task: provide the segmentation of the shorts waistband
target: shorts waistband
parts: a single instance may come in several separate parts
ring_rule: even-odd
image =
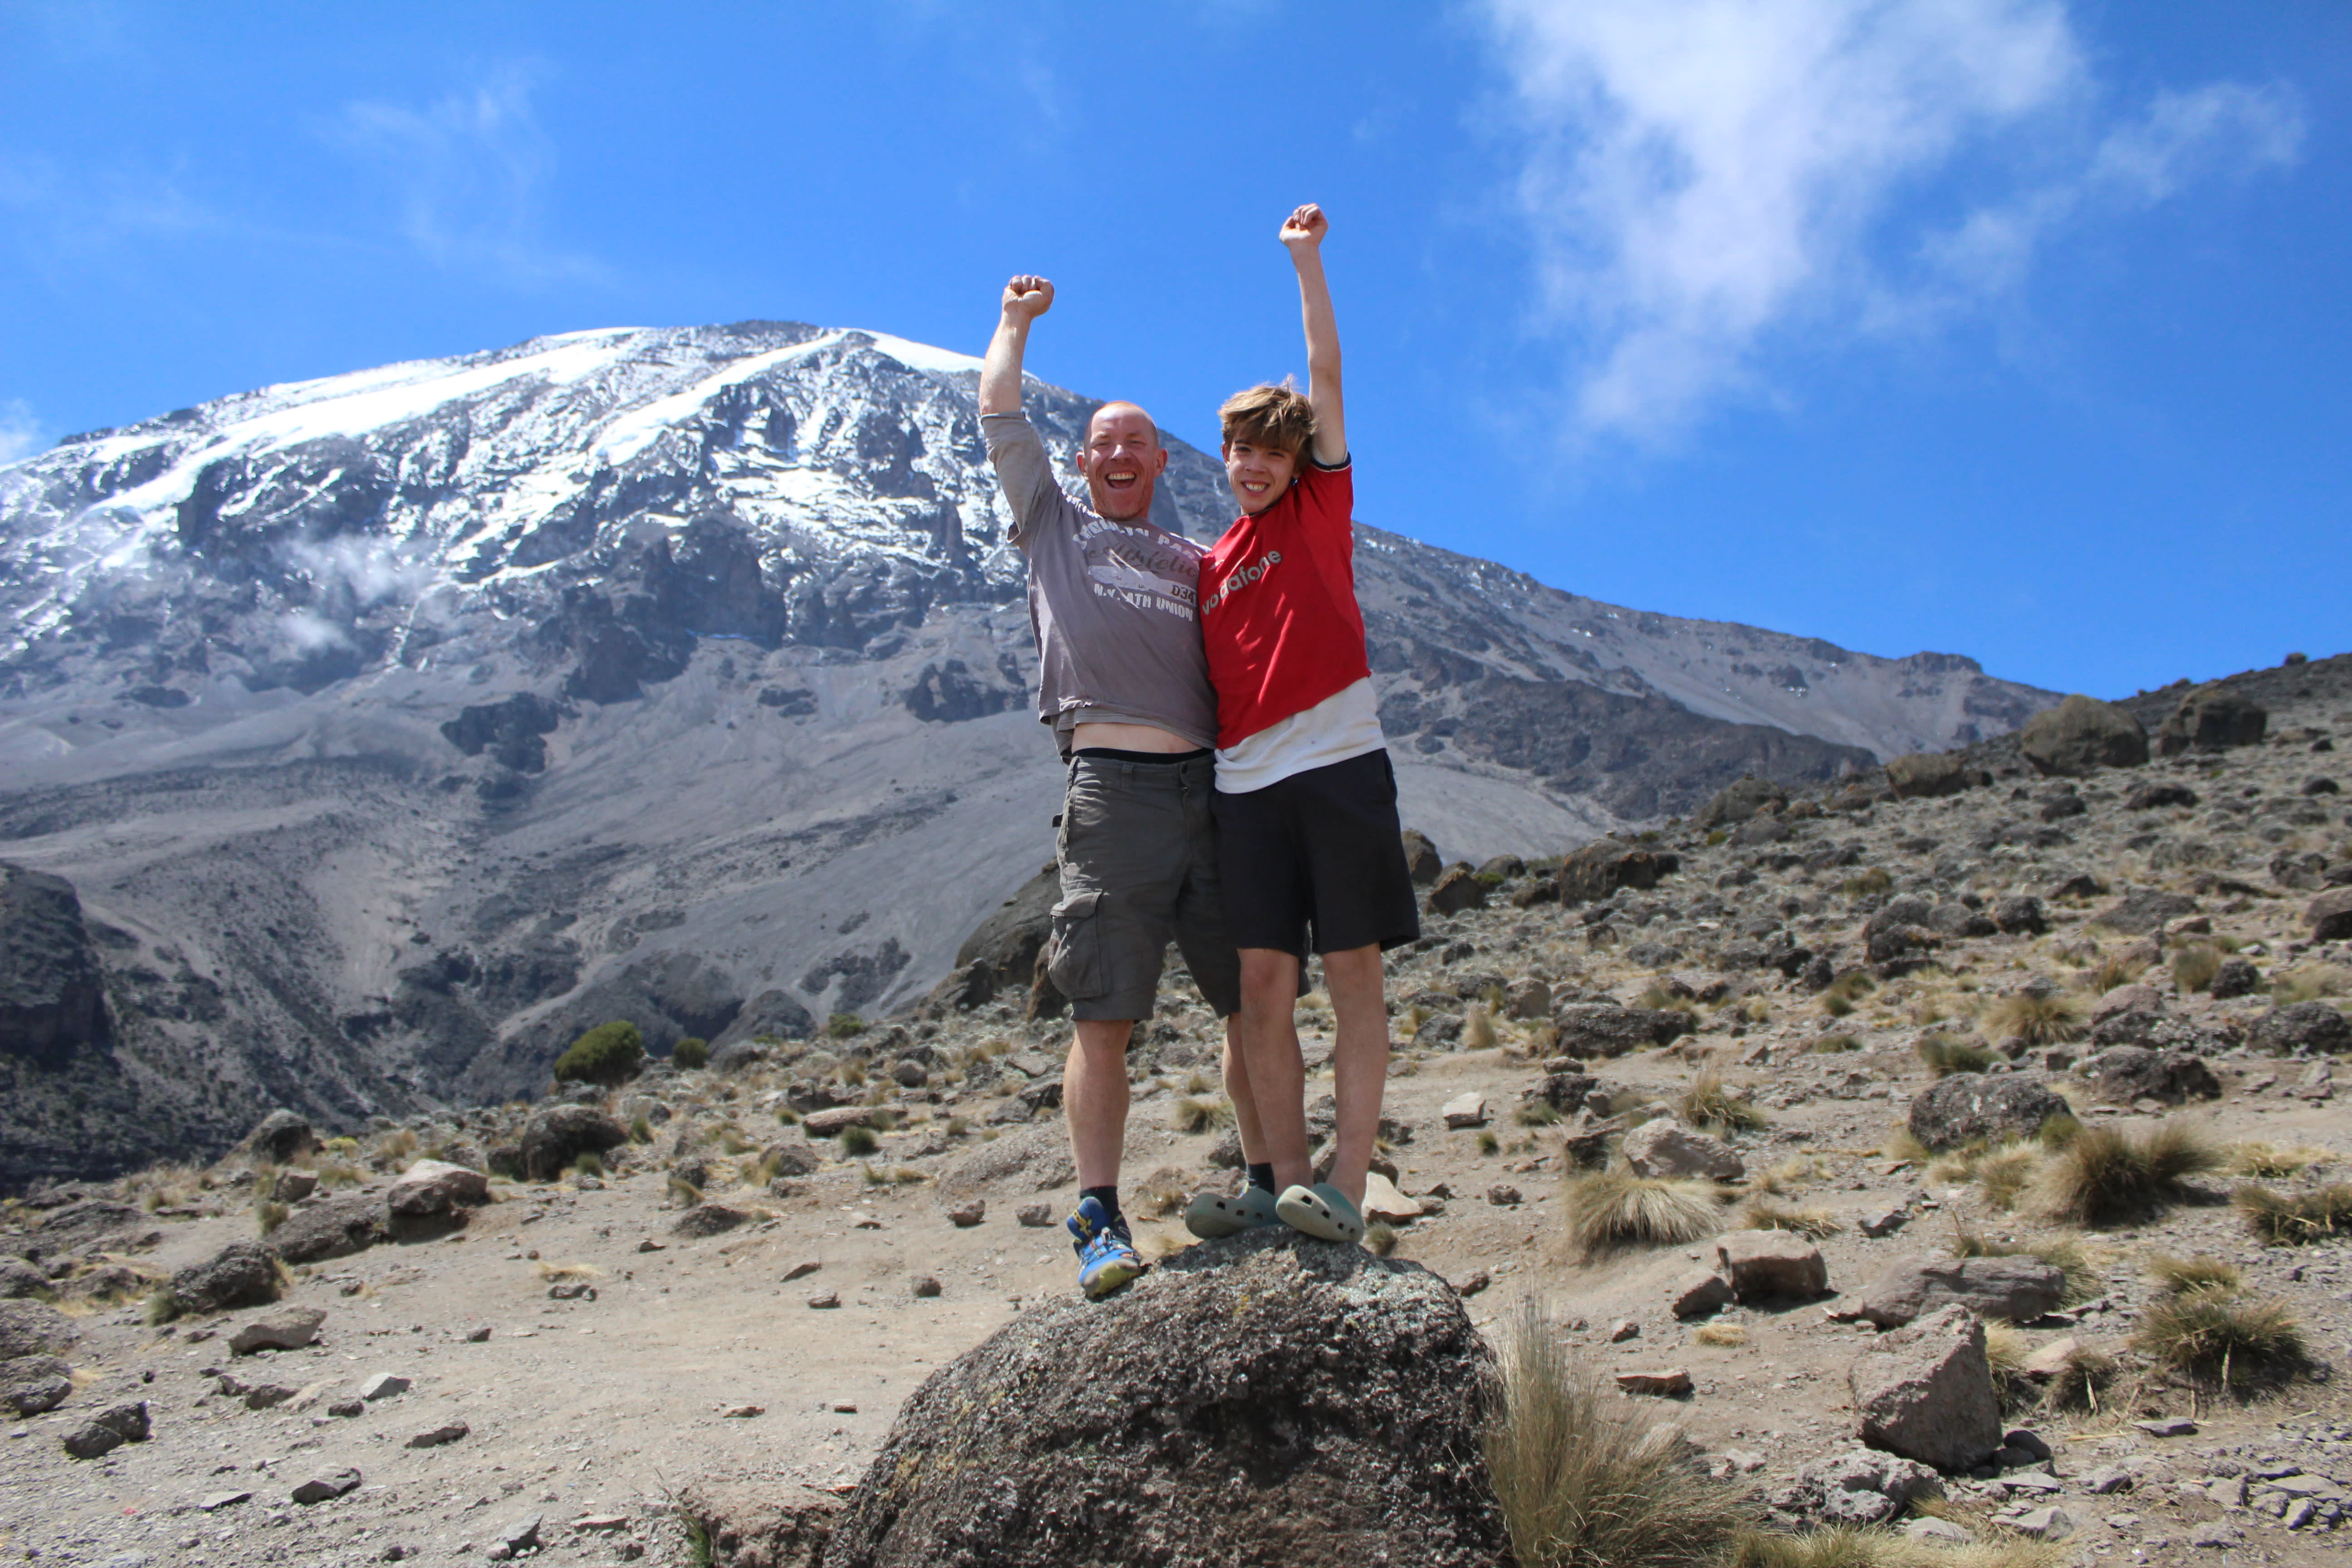
[[[1072,758],[1148,766],[1175,765],[1213,758],[1213,751],[1208,748],[1199,748],[1184,752],[1150,752],[1106,748],[1088,747],[1076,750]]]

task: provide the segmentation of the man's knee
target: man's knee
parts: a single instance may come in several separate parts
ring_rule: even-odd
[[[1131,1037],[1133,1020],[1076,1020],[1076,1046],[1088,1056],[1123,1057]]]

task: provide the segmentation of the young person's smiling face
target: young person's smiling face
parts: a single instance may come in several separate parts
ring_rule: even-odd
[[[1223,459],[1230,488],[1243,512],[1254,515],[1265,510],[1285,496],[1297,474],[1298,458],[1293,452],[1256,445],[1245,440],[1234,440],[1223,446]]]
[[[1158,439],[1156,425],[1146,411],[1132,404],[1109,404],[1097,410],[1089,422],[1086,446],[1080,455],[1080,464],[1096,513],[1108,520],[1125,521],[1145,517],[1150,510],[1157,478],[1166,466],[1168,454]]]

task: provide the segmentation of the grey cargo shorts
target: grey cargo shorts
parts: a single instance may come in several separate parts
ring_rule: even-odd
[[[1047,970],[1080,1020],[1140,1020],[1151,1016],[1167,942],[1175,941],[1203,998],[1220,1017],[1231,1016],[1240,1005],[1239,958],[1225,927],[1213,813],[1213,758],[1202,755],[1181,763],[1142,763],[1079,755],[1071,760],[1057,847],[1061,897],[1053,912]]]

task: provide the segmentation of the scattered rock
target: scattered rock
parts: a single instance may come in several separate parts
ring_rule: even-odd
[[[2311,926],[2311,940],[2315,942],[2333,942],[2352,940],[2352,888],[2340,888],[2320,894],[2312,900],[2305,915]]]
[[[462,1420],[436,1426],[411,1436],[404,1445],[408,1448],[422,1449],[445,1446],[462,1440],[469,1435],[469,1426]]]
[[[2168,1417],[2138,1421],[2132,1424],[2139,1430],[2156,1437],[2173,1437],[2197,1435],[2199,1425],[2193,1420],[2182,1417]]]
[[[2159,930],[2171,921],[2196,912],[2196,900],[2185,895],[2157,889],[2140,889],[2128,892],[2117,901],[2094,917],[2094,922],[2126,935],[2144,935]]]
[[[242,1145],[257,1158],[281,1166],[296,1158],[317,1152],[323,1147],[308,1121],[289,1110],[273,1110],[248,1133]]]
[[[362,1475],[358,1469],[347,1468],[316,1474],[297,1485],[291,1492],[291,1500],[298,1504],[308,1506],[341,1497],[357,1489],[362,1482]]]
[[[318,1187],[318,1177],[314,1172],[299,1169],[286,1169],[278,1172],[272,1187],[270,1195],[275,1202],[290,1205],[310,1197]]]
[[[0,1362],[37,1355],[63,1353],[79,1342],[81,1333],[70,1318],[47,1303],[27,1300],[0,1300]]]
[[[1615,1384],[1622,1392],[1636,1395],[1676,1397],[1691,1394],[1694,1386],[1690,1374],[1685,1368],[1623,1371],[1614,1374]]]
[[[1766,1500],[1772,1509],[1804,1522],[1832,1526],[1867,1527],[1889,1521],[1915,1500],[1943,1496],[1942,1481],[1934,1469],[1915,1460],[1863,1447],[1803,1465],[1787,1485],[1774,1489]]]
[[[148,1441],[152,1431],[149,1405],[144,1401],[121,1405],[103,1410],[66,1434],[62,1441],[66,1452],[73,1458],[85,1459],[100,1457],[126,1442],[138,1443]]]
[[[1558,1048],[1576,1056],[1610,1058],[1673,1040],[1691,1028],[1690,1017],[1682,1012],[1572,1002],[1555,1008],[1554,1021]]]
[[[793,1282],[819,1271],[822,1267],[821,1261],[814,1259],[804,1259],[794,1264],[782,1277],[784,1282]]]
[[[2063,1297],[2064,1281],[2061,1269],[2028,1256],[1907,1260],[1893,1265],[1865,1288],[1851,1315],[1884,1329],[1898,1328],[1956,1304],[1980,1317],[2029,1322],[2057,1308]]]
[[[1632,1319],[1622,1319],[1613,1322],[1608,1335],[1610,1343],[1621,1343],[1640,1337],[1641,1329],[1638,1321]]]
[[[1688,1130],[1669,1120],[1652,1120],[1624,1134],[1621,1147],[1624,1156],[1636,1173],[1645,1177],[1700,1177],[1725,1182],[1740,1180],[1746,1170],[1740,1157],[1716,1137]]]
[[[1497,1184],[1489,1187],[1486,1195],[1489,1204],[1497,1206],[1517,1206],[1523,1200],[1522,1194],[1517,1187],[1506,1184]]]
[[[2074,1515],[2057,1505],[2046,1505],[2007,1519],[2008,1527],[2031,1539],[2052,1542],[2063,1541],[2075,1532],[2080,1526]]]
[[[1674,1316],[1682,1320],[1709,1316],[1732,1304],[1736,1298],[1730,1282],[1714,1269],[1695,1269],[1677,1282],[1669,1294],[1669,1305]]]
[[[174,1304],[184,1312],[207,1313],[270,1303],[278,1298],[280,1285],[272,1249],[256,1242],[232,1242],[207,1261],[182,1269],[173,1277],[168,1288]]]
[[[926,1275],[915,1278],[911,1285],[911,1294],[918,1299],[927,1299],[939,1297],[942,1291],[941,1282],[935,1277]]]
[[[814,1310],[835,1310],[839,1308],[841,1303],[838,1292],[834,1290],[827,1290],[808,1298],[807,1306]]]
[[[1449,915],[1466,910],[1486,908],[1488,889],[1467,863],[1457,863],[1442,873],[1432,889],[1426,905],[1432,914]]]
[[[546,1183],[557,1179],[581,1153],[602,1154],[628,1142],[628,1132],[617,1121],[597,1110],[583,1105],[556,1105],[537,1110],[526,1123],[520,1144],[520,1164],[525,1180]]]
[[[2189,751],[2210,752],[2259,744],[2267,728],[2268,713],[2262,706],[2239,694],[2210,686],[2192,690],[2160,727],[2156,742],[2160,754],[2170,757]]]
[[[1885,765],[1888,785],[1897,799],[1932,798],[1959,794],[1977,780],[1958,756],[1947,753],[1910,753],[1892,759]]]
[[[1054,1296],[930,1377],[908,1402],[835,1530],[824,1561],[834,1568],[918,1562],[1034,1560],[1039,1541],[1052,1541],[1056,1560],[1104,1565],[1165,1561],[1169,1541],[1202,1561],[1299,1560],[1299,1521],[1313,1520],[1315,1562],[1387,1560],[1431,1568],[1491,1564],[1507,1551],[1502,1521],[1475,1455],[1490,1355],[1451,1289],[1417,1265],[1262,1230],[1185,1249],[1127,1289],[1099,1303]],[[1297,1354],[1300,1344],[1328,1347],[1324,1355]]]
[[[247,1321],[236,1330],[228,1342],[232,1353],[247,1354],[263,1350],[284,1351],[302,1349],[313,1342],[327,1315],[321,1309],[304,1307],[278,1308]]]
[[[467,1209],[488,1203],[490,1196],[487,1177],[481,1173],[439,1160],[418,1160],[394,1183],[385,1198],[392,1233],[404,1240],[444,1232],[454,1224],[463,1224]]]
[[[0,1407],[19,1416],[37,1415],[58,1407],[73,1393],[69,1364],[56,1356],[35,1353],[0,1361]]]
[[[1990,1143],[2032,1137],[2052,1117],[2072,1114],[2065,1101],[2042,1083],[2021,1076],[1959,1073],[1937,1080],[1914,1099],[1906,1121],[1907,1129],[1921,1144],[1937,1152],[1975,1141]]]
[[[1482,1094],[1472,1090],[1450,1100],[1442,1108],[1441,1114],[1445,1127],[1455,1130],[1482,1127],[1488,1122],[1487,1101]]]
[[[2273,1009],[2254,1021],[2248,1030],[2248,1044],[2252,1049],[2275,1056],[2352,1053],[2352,1021],[2324,1002],[2312,1001]]]
[[[715,1202],[704,1202],[684,1211],[670,1227],[673,1234],[691,1238],[702,1238],[723,1234],[740,1226],[754,1217],[750,1212]]]
[[[844,1502],[829,1490],[777,1479],[751,1484],[696,1483],[680,1489],[676,1498],[678,1515],[698,1528],[709,1546],[709,1562],[724,1568],[818,1568]]]
[[[384,1212],[380,1200],[359,1196],[345,1196],[296,1209],[268,1237],[268,1250],[289,1264],[311,1263],[355,1254],[385,1239]]]
[[[1777,1298],[1811,1300],[1828,1289],[1826,1263],[1818,1247],[1793,1232],[1777,1229],[1733,1231],[1716,1238],[1717,1270],[1727,1279],[1738,1300],[1744,1303]]]
[[[1898,1232],[1908,1223],[1910,1213],[1907,1208],[1897,1205],[1887,1205],[1862,1212],[1855,1218],[1854,1225],[1858,1233],[1870,1238],[1884,1238]]]
[[[2219,1079],[2201,1058],[2188,1050],[2157,1050],[2129,1044],[2105,1049],[2079,1062],[2074,1070],[2109,1100],[2124,1104],[2149,1099],[2175,1106],[2191,1100],[2220,1099],[2222,1089]]]
[[[1600,900],[1623,889],[1653,889],[1660,879],[1680,870],[1679,858],[1672,853],[1604,838],[1588,844],[1565,858],[1555,879],[1559,900],[1564,906]]]
[[[1983,1326],[1964,1308],[1953,1304],[1885,1335],[1850,1366],[1848,1377],[1858,1436],[1866,1445],[1913,1458],[1948,1472],[1970,1469],[2002,1445],[2000,1406],[1986,1356]]]
[[[980,1225],[985,1218],[986,1204],[984,1199],[975,1197],[947,1209],[947,1217],[952,1225],[960,1228],[969,1228]]]
[[[408,1391],[412,1387],[411,1379],[388,1373],[379,1373],[369,1377],[362,1384],[359,1391],[360,1396],[363,1401],[373,1402],[396,1396]]]
[[[2044,775],[2082,776],[2104,767],[2137,767],[2149,761],[2147,735],[2137,718],[2121,707],[2076,693],[2066,698],[2056,707],[2033,715],[2018,733],[2019,749]]]

